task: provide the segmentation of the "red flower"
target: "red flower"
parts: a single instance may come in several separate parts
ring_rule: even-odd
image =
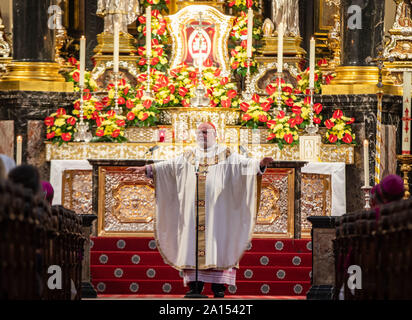
[[[207,67],[211,67],[213,64],[212,60],[209,58],[207,59],[203,62],[203,66]]]
[[[313,121],[315,124],[320,124],[321,123],[321,119],[317,117],[315,117],[314,116]]]
[[[294,128],[295,127],[297,123],[296,122],[296,118],[290,118],[288,121],[289,124],[291,128]]]
[[[115,117],[116,113],[114,110],[110,110],[107,112],[108,118],[110,118]]]
[[[123,94],[126,95],[127,95],[129,91],[129,87],[126,86],[123,90]]]
[[[151,65],[154,66],[159,63],[159,58],[157,57],[153,57],[151,61]]]
[[[320,112],[321,112],[323,108],[322,104],[318,103],[316,103],[313,107],[313,109],[316,114],[320,114]]]
[[[49,132],[51,133],[47,133],[46,137],[47,139],[51,139],[55,137],[55,132]]]
[[[120,127],[126,126],[125,125],[125,120],[119,119],[117,121],[116,119],[116,124]]]
[[[69,118],[65,121],[70,125],[72,126],[75,125],[76,121],[76,118],[72,117]]]
[[[232,49],[231,51],[231,55],[232,57],[237,55],[238,53],[236,50]]]
[[[102,103],[106,106],[110,105],[110,98],[106,96],[106,98],[105,96],[102,100]]]
[[[76,66],[78,62],[76,58],[72,57],[71,56],[68,60],[68,61],[72,66]]]
[[[141,15],[138,19],[138,21],[142,24],[146,24],[146,19],[145,15]]]
[[[270,110],[271,106],[271,103],[269,102],[265,102],[261,104],[262,110],[266,112]]]
[[[243,121],[246,122],[252,119],[252,117],[248,114],[244,114],[242,118]]]
[[[172,84],[171,83],[168,87],[170,91],[170,92],[172,95],[175,91],[175,86]]]
[[[54,118],[52,117],[46,117],[44,121],[45,125],[48,126],[53,126],[54,122]]]
[[[268,141],[272,140],[276,138],[276,134],[275,133],[271,133],[267,138]]]
[[[58,116],[66,115],[66,112],[64,108],[59,108],[56,113],[57,113]]]
[[[219,77],[221,73],[221,69],[217,68],[219,69],[216,69],[215,73],[214,71],[214,76],[217,77]]]
[[[289,98],[289,99],[285,101],[285,104],[290,107],[293,107],[294,103],[293,99],[291,98]]]
[[[104,129],[97,129],[96,132],[96,136],[99,136],[100,137],[104,136]]]
[[[139,75],[137,79],[140,83],[141,81],[141,83],[146,81],[147,79],[147,73],[143,73]]]
[[[234,6],[236,2],[235,0],[231,2],[227,5],[230,7]]]
[[[135,114],[132,112],[128,112],[126,117],[127,119],[127,120],[131,121],[135,119]]]
[[[189,72],[189,78],[194,79],[192,78],[196,78],[197,74],[196,72],[192,71],[193,72]]]
[[[162,56],[163,54],[163,50],[161,47],[154,50],[156,51],[158,56]]]
[[[104,118],[102,117],[97,117],[96,120],[96,124],[99,128],[101,126],[104,120]]]
[[[183,107],[189,108],[190,106],[190,105],[186,100],[182,100],[182,102],[181,102]]]
[[[259,115],[258,119],[259,119],[260,122],[265,123],[268,121],[267,116],[265,115]]]
[[[234,70],[238,68],[239,64],[239,62],[238,61],[234,61],[231,66],[232,69]]]
[[[134,107],[134,104],[132,100],[127,100],[126,103],[126,108],[131,109]]]
[[[249,8],[251,8],[253,4],[253,0],[246,0],[246,6]]]
[[[349,121],[348,121],[345,123],[349,125],[355,122],[355,118],[352,117]]]
[[[247,48],[247,40],[242,40],[241,43],[241,47],[245,49]]]
[[[243,35],[247,35],[247,29],[242,29],[244,30],[241,30],[240,34]]]
[[[240,109],[245,112],[247,112],[250,106],[248,103],[244,102],[243,101],[240,105]]]
[[[141,121],[145,121],[148,117],[149,116],[148,113],[144,113],[142,117]]]
[[[126,101],[125,100],[123,97],[119,97],[118,100],[118,104],[120,105],[125,104]]]
[[[113,138],[114,138],[118,137],[120,133],[120,129],[117,129],[113,131],[111,135]]]
[[[228,98],[233,99],[235,96],[236,98],[237,92],[237,91],[233,89],[232,89],[228,91],[227,94]]]
[[[94,107],[95,107],[96,110],[101,111],[103,108],[103,104],[100,102],[96,102]]]
[[[63,141],[67,141],[66,142],[70,141],[72,137],[71,134],[72,133],[62,133],[61,137]]]
[[[304,104],[309,105],[311,104],[311,98],[312,97],[308,96],[304,98]]]
[[[346,132],[342,139],[343,142],[349,144],[353,141],[353,139],[351,135],[347,133]]]
[[[222,100],[221,99],[221,103],[222,107],[226,108],[230,108],[231,104],[231,99],[229,98],[230,99]]]
[[[291,134],[285,134],[284,137],[284,141],[285,139],[286,143],[291,144],[293,143],[293,135]]]
[[[297,81],[300,82],[298,81],[302,80],[302,76],[300,75],[299,74],[296,78]]]
[[[276,125],[277,124],[275,120],[268,120],[270,121],[266,121],[268,122],[266,123],[268,128],[271,129],[271,127]]]
[[[292,105],[292,112],[297,115],[301,114],[302,112],[301,107],[299,106],[294,105],[293,107]]]
[[[84,95],[83,98],[85,101],[89,101],[92,97],[90,93],[88,93]]]
[[[270,84],[266,87],[266,91],[270,96],[272,95],[276,92],[277,88],[274,86]]]
[[[329,142],[334,143],[336,142],[338,138],[337,137],[336,135],[332,134],[330,134],[329,137]]]
[[[283,87],[282,90],[284,92],[288,92],[286,93],[290,94],[294,91],[293,90],[291,87],[287,86]]]
[[[330,84],[330,83],[333,78],[333,76],[329,75],[328,74],[325,78],[325,80],[326,84]]]
[[[147,100],[143,101],[143,106],[147,109],[149,109],[150,108],[152,104],[152,100]]]
[[[119,80],[118,85],[121,86],[125,86],[126,84],[126,80],[122,78],[122,79]]]
[[[141,99],[144,93],[142,89],[138,90],[137,90],[136,94],[136,98],[139,99]]]
[[[282,109],[281,112],[280,110],[277,116],[278,119],[283,119],[285,117],[285,113]]]
[[[335,126],[334,122],[333,122],[329,119],[325,121],[325,126],[329,129],[333,128]]]
[[[252,99],[254,102],[259,103],[260,100],[260,96],[259,95],[255,93],[254,95],[253,93]]]
[[[153,16],[157,18],[159,14],[159,10],[155,9],[154,10],[153,9],[151,13],[152,15]]]
[[[281,86],[283,84],[285,84],[285,80],[282,78],[280,81]],[[279,86],[279,78],[277,78],[276,81],[276,85]]]
[[[303,118],[298,115],[295,119],[296,119],[296,124],[299,125],[304,121]]]
[[[210,103],[210,107],[212,107],[212,108],[217,106],[217,103],[213,100],[211,100]]]
[[[339,119],[342,118],[343,114],[342,110],[339,109],[334,112],[332,117],[335,119]]]
[[[156,46],[160,44],[159,43],[157,39],[155,38],[154,37],[151,41],[152,46]]]
[[[319,79],[319,76],[316,72],[314,76],[314,80],[316,83]]]
[[[220,84],[222,85],[226,85],[229,81],[228,77],[224,77],[220,80]]]
[[[80,102],[78,101],[77,100],[74,104],[74,109],[76,110],[80,110]]]
[[[80,78],[80,73],[77,71],[75,71],[72,76],[72,77],[75,82],[79,82]]]
[[[179,87],[178,91],[179,95],[183,97],[187,94],[189,90],[185,87]]]
[[[171,98],[170,99],[170,95],[168,96],[164,99],[163,100],[163,104],[165,104],[169,103]]]

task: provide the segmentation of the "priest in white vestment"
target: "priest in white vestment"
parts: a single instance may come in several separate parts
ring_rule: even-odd
[[[146,173],[149,177],[153,177],[155,185],[156,203],[155,236],[159,250],[165,262],[178,270],[183,270],[184,285],[189,284],[190,289],[189,293],[201,293],[204,282],[211,283],[215,297],[224,297],[225,284],[234,285],[239,261],[247,247],[252,235],[257,209],[258,187],[258,178],[273,159],[265,158],[261,161],[244,157],[226,147],[216,143],[216,129],[212,123],[202,123],[197,130],[198,147],[185,152],[177,158],[142,167],[129,168],[138,173]],[[196,248],[196,202],[197,196],[199,209],[198,246],[198,286],[195,282]],[[196,172],[198,172],[198,196],[196,186]]]

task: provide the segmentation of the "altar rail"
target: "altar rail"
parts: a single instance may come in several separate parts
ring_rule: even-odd
[[[341,287],[343,287],[344,300],[387,299],[412,299],[412,200],[403,200],[398,202],[388,204],[377,209],[352,213],[336,218],[335,222],[336,232],[336,238],[333,242],[335,261],[335,299],[339,299],[339,293],[342,297]],[[355,289],[353,294],[347,285],[349,276],[347,270],[350,265],[356,265],[361,268],[362,276],[362,289]]]
[[[46,201],[33,196],[30,191],[3,180],[0,184],[0,274],[0,299],[55,300],[61,300],[80,299],[81,293],[83,247],[85,239],[81,234],[82,218],[72,211],[60,206],[50,207]],[[49,266],[56,266],[61,268],[61,288],[50,289],[48,285],[49,279],[58,274],[55,269],[51,270]],[[76,292],[75,296],[71,297],[72,281]],[[57,285],[57,281],[49,280]]]

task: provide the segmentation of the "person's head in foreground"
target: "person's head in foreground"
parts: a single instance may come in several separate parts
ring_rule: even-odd
[[[29,189],[32,191],[34,195],[38,195],[42,191],[40,182],[39,173],[36,167],[29,165],[20,165],[11,170],[8,175],[9,180],[16,184],[21,184],[24,188]]]
[[[197,142],[200,148],[207,149],[215,145],[216,143],[216,129],[214,125],[210,122],[204,122],[198,126],[196,133],[197,138]]]
[[[378,184],[373,187],[371,191],[372,199],[372,204],[375,206],[385,204],[390,202],[397,201],[402,199],[404,195],[404,183],[401,177],[394,175],[388,175]]]
[[[53,200],[54,194],[54,190],[51,184],[47,181],[41,181],[42,188],[45,198],[49,203],[51,205]]]

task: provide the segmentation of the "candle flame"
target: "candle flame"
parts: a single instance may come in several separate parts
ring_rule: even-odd
[[[23,139],[21,135],[17,136],[17,142],[21,143]]]
[[[369,143],[367,139],[365,139],[364,142],[364,146],[367,146]]]

